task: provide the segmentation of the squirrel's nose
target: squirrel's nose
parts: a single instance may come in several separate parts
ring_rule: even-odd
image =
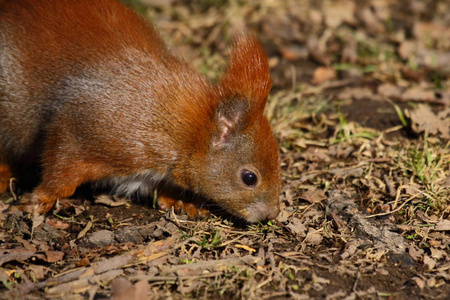
[[[251,222],[255,222],[274,219],[279,215],[280,209],[278,205],[270,205],[263,201],[258,201],[258,202],[251,204],[247,209],[248,214],[247,221]]]

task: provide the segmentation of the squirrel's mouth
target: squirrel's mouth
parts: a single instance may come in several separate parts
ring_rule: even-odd
[[[280,212],[280,210],[279,205],[277,205],[269,204],[264,201],[259,201],[250,205],[245,209],[244,216],[243,216],[248,222],[252,223],[256,222],[261,221],[271,220],[276,218]]]

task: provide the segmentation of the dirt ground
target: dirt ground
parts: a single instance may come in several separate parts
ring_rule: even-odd
[[[246,28],[255,31],[268,53],[274,86],[266,110],[279,143],[282,156],[283,186],[280,198],[282,211],[276,220],[258,224],[243,224],[213,216],[205,220],[191,221],[184,214],[155,210],[152,200],[136,202],[82,189],[71,199],[62,201],[52,213],[32,218],[10,208],[16,196],[11,192],[0,196],[0,299],[340,299],[450,299],[450,5],[448,1],[391,0],[343,1],[273,1],[203,0],[195,1],[167,0],[143,0],[126,2],[152,21],[175,54],[183,57],[214,80],[223,70],[233,33]]]

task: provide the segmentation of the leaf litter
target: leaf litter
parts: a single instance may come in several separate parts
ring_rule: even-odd
[[[254,30],[261,39],[268,53],[274,85],[266,111],[280,144],[284,186],[280,198],[282,211],[277,220],[247,227],[214,217],[194,222],[181,215],[156,211],[151,204],[129,202],[102,195],[93,200],[82,193],[69,201],[62,199],[53,215],[31,219],[9,205],[15,193],[0,196],[0,262],[1,298],[10,299],[190,299],[297,299],[398,298],[445,299],[450,293],[450,145],[449,141],[450,71],[448,67],[450,6],[444,1],[432,1],[431,7],[420,1],[302,1],[200,1],[191,3],[180,1],[131,1],[127,2],[152,20],[175,53],[183,57],[214,80],[225,66],[225,59],[232,34],[242,27]]]

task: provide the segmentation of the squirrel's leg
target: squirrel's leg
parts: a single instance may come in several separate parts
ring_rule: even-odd
[[[36,212],[40,214],[47,212],[52,209],[57,200],[69,197],[74,193],[77,187],[86,182],[98,180],[108,171],[99,164],[94,162],[88,162],[77,154],[76,147],[71,146],[67,143],[61,143],[65,149],[58,149],[58,144],[54,143],[53,147],[49,147],[43,154],[43,159],[42,178],[41,182],[33,192],[22,196],[19,205],[19,209],[31,213]]]
[[[12,176],[11,170],[7,164],[2,164],[0,160],[0,193],[5,193],[8,188],[10,179]]]

